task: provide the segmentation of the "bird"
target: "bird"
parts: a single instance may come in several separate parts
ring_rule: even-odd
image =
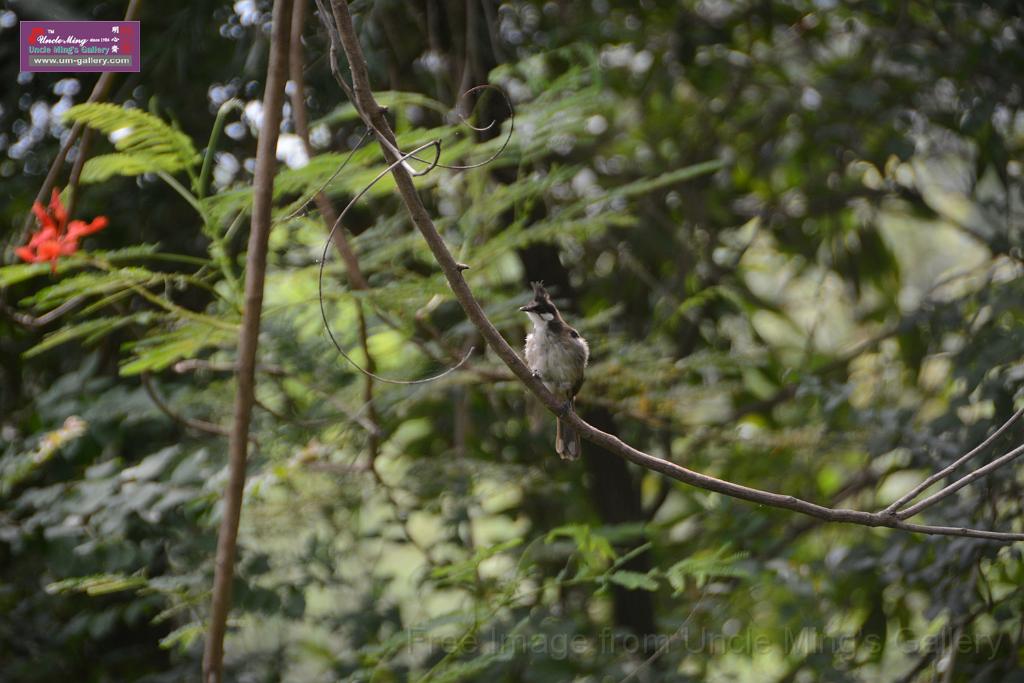
[[[541,380],[549,390],[564,403],[564,410],[568,412],[574,410],[574,400],[584,381],[584,374],[589,358],[589,347],[587,341],[572,327],[563,318],[541,282],[532,282],[534,300],[518,309],[527,314],[534,327],[526,337],[524,352],[527,364],[534,376]],[[565,461],[577,460],[581,451],[581,437],[571,425],[559,418],[557,422],[555,448],[558,455]]]

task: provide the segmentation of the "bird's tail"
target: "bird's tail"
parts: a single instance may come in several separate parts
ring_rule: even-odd
[[[556,452],[563,460],[570,461],[574,461],[579,457],[581,450],[581,440],[579,435],[574,428],[562,420],[558,418],[556,429]]]

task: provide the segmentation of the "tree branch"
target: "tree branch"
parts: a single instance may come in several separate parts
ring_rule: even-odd
[[[313,155],[314,151],[311,145],[305,94],[304,56],[301,38],[306,15],[307,0],[295,0],[292,18],[290,44],[289,72],[293,87],[290,97],[296,134],[300,137],[309,156]],[[344,261],[349,282],[355,289],[367,289],[368,285],[345,233],[344,226],[332,234],[336,248]],[[337,220],[337,214],[328,196],[322,191],[318,191],[315,196],[315,202],[329,230]]]
[[[234,418],[229,439],[229,477],[224,496],[224,509],[218,539],[210,622],[203,659],[203,679],[205,683],[220,683],[223,675],[224,638],[230,603],[238,532],[246,473],[248,436],[255,394],[255,372],[271,216],[276,153],[288,67],[288,46],[291,0],[274,0],[270,52],[264,96],[264,112],[258,142],[250,233],[246,261],[245,301],[239,337]]]
[[[229,436],[229,430],[222,426],[204,420],[192,418],[179,414],[171,408],[155,386],[149,373],[143,372],[141,376],[141,383],[146,393],[157,408],[172,420],[188,428],[199,432],[221,436]]]
[[[72,310],[87,300],[85,296],[77,296],[70,299],[48,312],[39,316],[33,316],[22,312],[7,305],[4,301],[0,299],[0,311],[18,324],[31,329],[38,329],[46,326],[67,312]]]
[[[992,434],[976,447],[946,467],[927,478],[903,496],[898,499],[884,509],[883,513],[891,514],[915,498],[923,491],[936,482],[942,479],[992,444],[1024,415],[1024,407],[1014,413],[1009,419]]]
[[[347,3],[343,0],[331,0],[337,35],[349,62],[353,82],[354,106],[378,139],[395,180],[397,188],[413,223],[425,239],[461,306],[490,347],[521,382],[552,412],[571,424],[584,438],[618,456],[643,467],[696,487],[762,505],[789,510],[828,521],[858,524],[871,527],[887,527],[922,533],[970,537],[1001,541],[1024,541],[1024,534],[951,527],[910,524],[893,515],[843,509],[832,509],[791,496],[756,489],[702,474],[642,452],[617,438],[594,427],[569,410],[536,378],[489,320],[463,277],[463,268],[455,261],[424,207],[406,167],[400,161],[396,139],[382,108],[374,99],[369,81],[367,65],[356,35]]]
[[[312,156],[314,151],[311,144],[305,95],[304,55],[302,45],[302,34],[306,16],[307,0],[295,0],[291,29],[289,69],[293,88],[290,96],[296,132],[303,142],[307,155]],[[345,225],[338,225],[338,229],[333,229],[340,219],[326,192],[318,191],[315,197],[315,202],[328,231],[344,263],[349,284],[353,289],[367,290],[369,286],[346,234]],[[374,401],[374,379],[372,374],[376,372],[376,364],[368,343],[368,329],[363,303],[357,299],[354,303],[356,310],[358,335],[361,348],[366,359],[366,370],[371,374],[364,374],[363,400],[367,410],[368,422],[374,426],[368,433],[368,448],[372,465],[378,455],[380,438],[379,419]]]
[[[84,164],[87,158],[93,134],[93,128],[86,128],[82,134],[77,151],[75,160],[72,166],[67,185],[68,192],[67,215],[69,219],[74,218],[78,202],[80,189],[80,179]]]

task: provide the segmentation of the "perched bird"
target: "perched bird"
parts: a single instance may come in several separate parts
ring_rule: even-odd
[[[526,362],[535,376],[539,378],[554,395],[564,401],[567,410],[573,410],[574,398],[583,384],[585,368],[589,357],[589,348],[585,339],[564,320],[541,282],[532,283],[535,298],[528,304],[519,308],[529,316],[533,324],[533,331],[526,336],[525,351]],[[556,451],[563,460],[574,460],[579,457],[581,450],[580,436],[571,426],[558,418],[556,436]]]

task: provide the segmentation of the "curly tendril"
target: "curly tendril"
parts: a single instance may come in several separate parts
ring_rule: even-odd
[[[434,166],[450,170],[468,170],[482,167],[492,162],[503,154],[511,140],[514,130],[515,112],[507,93],[501,88],[492,84],[481,84],[467,90],[460,95],[459,101],[475,92],[488,89],[497,91],[503,98],[509,113],[509,129],[505,139],[499,148],[489,157],[482,161],[467,165],[450,165],[438,162]],[[496,122],[493,121],[485,126],[478,127],[471,124],[456,109],[456,113],[461,123],[478,132],[484,132],[493,128]],[[422,163],[429,163],[413,155],[411,158]]]
[[[440,154],[441,140],[434,140],[418,147],[411,152],[402,154],[396,161],[390,164],[350,200],[333,225],[326,239],[320,261],[318,279],[318,297],[322,316],[327,333],[338,352],[345,360],[363,374],[377,381],[400,385],[415,385],[435,381],[457,370],[467,362],[476,347],[471,347],[460,361],[451,367],[436,375],[418,380],[400,380],[387,378],[376,374],[362,367],[344,351],[331,329],[326,312],[323,297],[323,274],[328,251],[335,232],[350,209],[378,182],[397,166],[403,164],[410,158],[428,148],[433,148],[435,155],[433,161],[427,162],[430,166],[423,172],[428,172],[436,167]]]

